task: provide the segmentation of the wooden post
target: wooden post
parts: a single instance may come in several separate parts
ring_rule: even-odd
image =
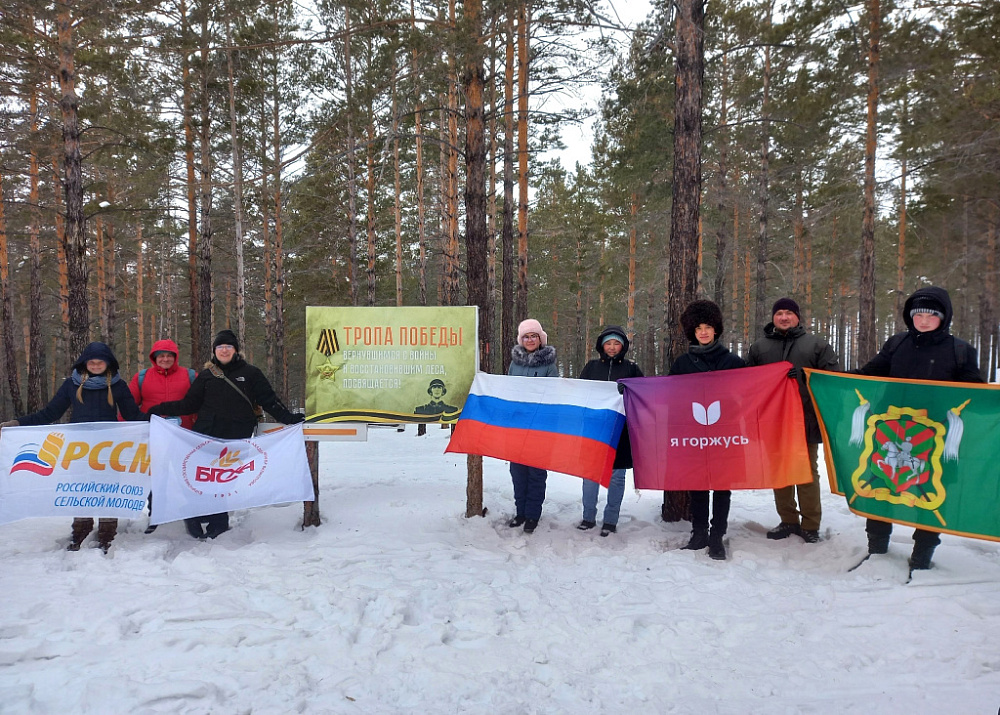
[[[311,526],[317,527],[321,525],[319,502],[319,469],[318,452],[319,444],[315,441],[306,441],[305,445],[307,458],[311,474],[314,492],[314,500],[303,502],[303,518],[302,529]]]

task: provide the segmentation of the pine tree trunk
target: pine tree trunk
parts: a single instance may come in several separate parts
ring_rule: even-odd
[[[720,218],[726,215],[726,196],[728,189],[728,167],[729,133],[727,126],[728,120],[728,53],[724,52],[722,58],[722,81],[720,91],[720,124],[722,131],[719,152],[716,208]],[[728,248],[727,222],[720,219],[717,223],[715,256],[716,264],[716,271],[713,289],[713,299],[725,316],[726,279],[730,254]]]
[[[107,281],[108,293],[106,305],[107,340],[107,345],[116,346],[118,294],[118,284],[117,280],[119,267],[118,262],[118,250],[116,238],[116,226],[113,218],[109,217],[106,222],[105,233],[107,250]],[[115,189],[115,183],[112,177],[108,183],[108,200],[113,206],[117,205],[118,199]]]
[[[516,340],[515,313],[514,248],[514,181],[513,177],[514,143],[513,138],[515,129],[514,110],[515,29],[514,20],[515,10],[511,7],[508,11],[506,27],[504,108],[503,195],[501,230],[501,258],[502,276],[501,287],[502,373],[507,374],[511,359],[510,351]]]
[[[59,354],[65,354],[69,352],[70,335],[69,328],[69,286],[66,233],[61,197],[58,166],[58,160],[53,156],[52,161],[53,175],[53,193],[55,208],[55,216],[56,238],[59,272],[59,291],[61,326],[62,328],[58,345]],[[53,370],[55,365],[53,360]]]
[[[902,331],[905,325],[902,316],[903,307],[905,302],[906,236],[907,204],[907,160],[905,147],[900,167],[900,189],[899,222],[897,249],[897,274],[896,295],[894,316],[895,320],[895,328],[897,332]],[[906,112],[907,99],[904,95],[904,116]]]
[[[74,357],[80,354],[89,341],[89,302],[87,294],[88,276],[86,228],[83,202],[84,194],[78,111],[78,99],[76,92],[74,24],[68,4],[56,5],[59,46],[59,61],[60,109],[62,122],[64,175],[63,182],[66,211],[65,237],[69,297],[69,312],[70,352]]]
[[[768,244],[769,238],[768,231],[770,187],[769,180],[770,144],[770,104],[771,48],[769,44],[764,50],[765,60],[763,80],[761,157],[758,196],[759,203],[758,240],[756,262],[756,275],[753,335],[758,335],[770,318],[766,308],[767,290],[767,280]]]
[[[875,227],[876,199],[876,161],[879,82],[879,64],[881,21],[880,0],[868,0],[867,4],[869,16],[868,57],[868,80],[864,183],[864,203],[860,250],[858,352],[859,364],[864,364],[875,355],[878,348],[876,336],[876,305],[875,300],[876,280]]]
[[[480,359],[486,373],[491,373],[493,368],[496,334],[495,330],[497,297],[497,275],[496,256],[497,242],[496,219],[496,194],[497,174],[496,170],[497,126],[497,82],[496,65],[497,39],[495,19],[490,31],[491,45],[490,49],[489,92],[489,122],[487,130],[487,150],[486,164],[488,173],[487,202],[487,292],[491,313],[491,329],[485,344],[486,352]]]
[[[397,88],[398,70],[394,54],[392,65],[391,111],[392,115],[393,150],[394,194],[393,214],[394,218],[395,248],[396,298],[396,306],[403,306],[403,246],[401,206],[401,173],[398,106],[397,101]]]
[[[285,357],[284,286],[283,239],[282,162],[283,161],[279,111],[281,102],[277,73],[277,59],[274,63],[272,118],[274,165],[274,220],[275,224],[274,259],[274,308],[272,332],[273,354],[278,363],[276,372],[269,373],[276,378],[279,394],[285,398],[288,393],[288,380],[287,361]]]
[[[527,301],[528,297],[528,181],[529,177],[528,158],[528,108],[529,90],[528,86],[529,74],[529,10],[526,0],[522,0],[517,7],[518,16],[517,27],[518,49],[518,147],[519,169],[518,238],[518,276],[515,318],[515,322],[520,322],[528,317]]]
[[[182,20],[182,112],[183,116],[188,219],[189,274],[190,332],[191,344],[190,365],[202,365],[205,348],[202,343],[208,337],[201,335],[198,271],[198,211],[196,197],[197,189],[194,148],[193,109],[189,54],[187,50],[188,23],[185,0],[180,0],[179,13]]]
[[[630,339],[634,339],[635,333],[635,307],[636,285],[636,243],[638,203],[638,195],[633,191],[631,195],[630,207],[631,211],[631,218],[629,232],[629,255],[628,278],[627,317],[627,334]],[[601,321],[603,326],[604,320],[602,316]]]
[[[367,137],[366,160],[367,167],[366,182],[367,205],[366,218],[366,242],[367,260],[366,269],[367,291],[367,304],[370,308],[376,305],[376,272],[377,240],[375,207],[376,180],[375,173],[375,116],[374,107],[369,106],[369,121],[366,131]]]
[[[265,169],[261,170],[261,201],[264,279],[264,316],[265,335],[270,336],[273,323],[273,274],[274,268],[273,251],[270,227],[270,215],[269,172]],[[268,375],[274,375],[275,361],[273,340],[265,339],[265,362]],[[265,126],[262,121],[261,149],[262,153],[261,162],[266,167],[268,143]]]
[[[243,222],[243,181],[242,160],[236,108],[236,99],[232,43],[227,34],[227,44],[231,45],[227,53],[227,59],[231,145],[233,168],[234,214],[235,246],[234,246],[236,281],[235,291],[236,297],[236,334],[241,346],[246,343],[245,308],[245,276]]]
[[[143,231],[141,223],[137,223],[136,228],[137,259],[136,272],[136,304],[137,326],[137,360],[139,365],[143,364],[146,353],[145,326],[145,289],[144,285],[145,271],[145,252],[143,240]]]
[[[453,50],[448,51],[448,127],[447,192],[446,196],[447,208],[447,222],[445,290],[448,305],[459,305],[459,234],[458,211],[458,157],[459,139],[458,116],[458,85],[459,81],[456,57]],[[456,0],[449,0],[449,26],[456,29]]]
[[[484,365],[492,332],[493,304],[488,290],[487,259],[488,236],[486,215],[487,211],[486,192],[486,156],[484,110],[484,95],[485,75],[482,56],[482,33],[481,0],[465,0],[465,27],[472,35],[472,41],[464,67],[463,78],[465,101],[466,140],[465,145],[466,173],[465,204],[466,224],[466,270],[469,304],[479,307],[479,322],[478,333],[480,360],[480,369],[488,372],[488,365]],[[466,517],[483,516],[483,480],[481,456],[469,455],[467,461],[468,468]]]
[[[15,417],[24,414],[23,403],[21,398],[17,352],[17,340],[15,339],[13,327],[15,323],[13,315],[12,298],[12,288],[9,275],[9,261],[5,203],[2,199],[3,195],[3,175],[0,173],[0,321],[2,321],[2,334],[4,358],[4,365],[12,408]]]
[[[415,47],[412,52],[412,75],[414,83],[414,116],[415,128],[417,212],[417,226],[419,253],[419,300],[421,306],[427,306],[427,257],[425,227],[425,212],[423,148],[422,106],[420,85],[419,58]],[[416,30],[415,0],[411,0],[411,28]]]
[[[29,200],[31,205],[29,234],[30,258],[29,313],[29,332],[26,347],[28,367],[28,387],[25,407],[28,413],[34,412],[48,401],[43,379],[45,370],[45,352],[41,338],[41,313],[42,309],[41,284],[41,255],[40,232],[41,220],[40,207],[40,173],[38,157],[38,112],[37,89],[32,85],[29,102],[31,140],[30,144],[29,163],[30,191]]]
[[[697,295],[700,228],[702,112],[704,73],[704,40],[705,18],[703,0],[680,0],[676,3],[675,104],[673,187],[668,266],[668,308],[671,315],[668,354],[671,362],[687,350],[688,343],[678,320],[684,309]],[[662,516],[666,522],[690,518],[690,502],[687,492],[665,492]]]
[[[359,306],[359,299],[357,281],[357,214],[356,203],[357,191],[355,171],[355,138],[353,128],[353,110],[350,8],[344,7],[345,19],[344,45],[345,67],[345,102],[347,122],[347,158],[348,192],[348,275],[351,306]]]
[[[671,225],[668,261],[668,291],[671,320],[668,352],[671,362],[687,350],[688,342],[680,325],[679,318],[684,309],[697,295],[700,202],[701,194],[701,156],[702,96],[704,69],[704,0],[680,0],[676,19],[676,58],[674,144]]]
[[[201,359],[195,365],[207,361],[211,355],[213,293],[212,288],[212,253],[213,229],[211,216],[213,196],[212,176],[213,164],[211,141],[211,111],[209,89],[210,57],[210,44],[208,14],[204,13],[202,21],[201,32],[201,98],[199,135],[200,139],[200,226],[198,244],[198,317],[200,344],[198,348]]]

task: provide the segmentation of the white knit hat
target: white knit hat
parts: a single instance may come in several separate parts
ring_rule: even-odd
[[[540,337],[540,346],[545,346],[547,343],[547,335],[538,320],[532,319],[526,319],[519,324],[518,329],[518,344],[523,346],[523,338],[525,334],[532,333],[537,333]]]

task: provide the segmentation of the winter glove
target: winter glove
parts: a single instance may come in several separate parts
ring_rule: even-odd
[[[285,423],[291,425],[300,423],[305,422],[306,416],[301,413],[293,413],[291,419]]]
[[[16,420],[8,420],[0,423],[0,429],[7,427],[19,426],[19,422]]]
[[[787,376],[788,378],[797,380],[799,378],[800,374],[799,368],[793,367],[788,371]]]
[[[619,394],[623,395],[625,390],[625,386],[622,383],[618,382],[617,387]]]

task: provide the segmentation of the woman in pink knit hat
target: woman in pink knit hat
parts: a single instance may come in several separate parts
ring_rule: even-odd
[[[521,322],[518,328],[518,344],[511,349],[512,360],[507,374],[512,376],[535,377],[559,377],[555,348],[547,344],[547,336],[538,320],[528,319]],[[538,525],[544,500],[547,474],[546,470],[511,462],[510,469],[513,485],[516,513],[508,525],[513,528],[523,526],[525,533],[532,533]]]

